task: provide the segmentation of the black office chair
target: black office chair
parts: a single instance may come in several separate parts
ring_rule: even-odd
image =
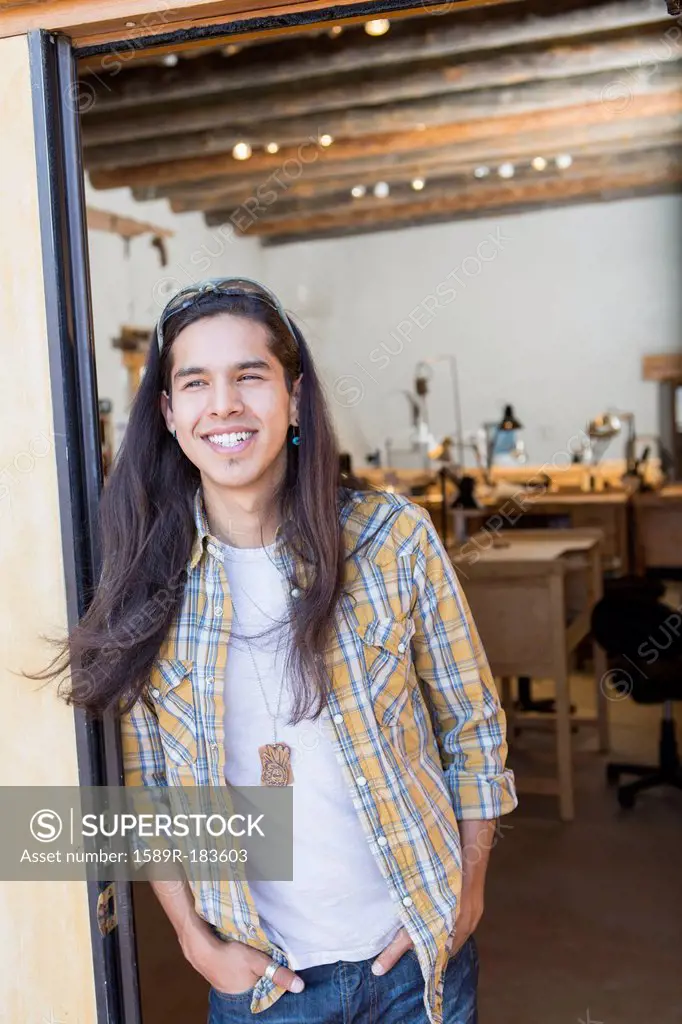
[[[642,599],[654,601],[663,596],[665,589],[664,584],[658,579],[642,576],[625,575],[616,577],[611,577],[604,580],[604,596],[617,596],[623,599]],[[543,713],[555,713],[556,707],[554,698],[533,699],[531,685],[531,677],[521,676],[518,680],[518,698],[515,705],[516,709],[522,711],[531,711]],[[575,713],[576,707],[571,704],[571,714]],[[577,728],[573,727],[572,731],[577,733]],[[517,726],[516,733],[522,731]]]
[[[618,700],[630,695],[637,703],[663,703],[659,748],[659,763],[655,767],[625,763],[608,763],[607,778],[610,783],[618,783],[622,774],[637,775],[636,781],[618,786],[618,800],[622,808],[632,808],[638,792],[664,783],[682,790],[682,769],[678,753],[672,707],[672,701],[682,700],[682,614],[650,597],[645,597],[635,588],[629,592],[625,587],[621,593],[615,592],[605,597],[595,606],[592,617],[592,632],[597,642],[609,654],[610,668],[604,683]]]

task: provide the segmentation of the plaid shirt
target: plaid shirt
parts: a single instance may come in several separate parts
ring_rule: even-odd
[[[442,1023],[443,977],[451,949],[462,878],[458,819],[494,819],[516,807],[513,774],[506,769],[505,718],[481,643],[453,568],[428,515],[404,497],[392,494],[351,492],[341,511],[347,571],[325,664],[332,685],[323,717],[369,845],[396,905],[396,913],[412,939],[425,979],[424,1001],[431,1024]],[[127,785],[224,785],[223,690],[232,608],[220,542],[211,536],[199,488],[195,500],[196,537],[187,567],[187,579],[181,609],[154,663],[147,689],[149,704],[140,699],[122,720],[123,758]],[[226,880],[219,883],[192,881],[197,912],[225,938],[245,942],[288,967],[287,952],[272,945],[264,932],[247,882]],[[297,564],[278,534],[275,559],[285,579],[291,581],[292,606],[305,585],[304,566]],[[262,977],[253,990],[251,1009],[254,1014],[269,1008],[285,991]]]

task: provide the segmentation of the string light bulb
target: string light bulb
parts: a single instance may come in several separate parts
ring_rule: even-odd
[[[475,168],[474,172],[474,176],[478,179],[482,179],[490,175],[490,168],[484,165],[482,165]]]
[[[334,142],[333,137],[329,134],[325,133],[319,137],[319,142],[321,146],[325,147],[329,147]]]
[[[252,153],[252,148],[246,141],[241,141],[236,143],[232,150],[233,157],[238,160],[245,160],[251,157]]]
[[[513,164],[509,162],[505,162],[499,166],[498,170],[498,174],[501,178],[505,179],[509,179],[513,177],[515,173],[515,168]]]
[[[275,142],[269,142],[266,147],[266,151],[270,154],[276,154],[279,150],[279,144]]]
[[[573,159],[570,154],[562,154],[556,157],[555,161],[557,168],[561,170],[565,170],[569,169],[572,165]]]
[[[351,190],[351,194],[353,198],[361,198],[365,196],[366,192],[366,187],[361,184],[354,186]]]
[[[422,178],[417,177],[411,181],[411,186],[415,191],[419,191],[423,190],[426,181]]]
[[[387,19],[373,19],[365,23],[365,31],[368,35],[376,37],[386,34],[390,28],[390,21]]]
[[[547,160],[541,156],[537,156],[532,160],[531,165],[533,169],[539,172],[544,171],[547,166]]]
[[[375,184],[373,191],[375,197],[382,199],[387,197],[390,192],[390,187],[388,183],[384,181],[380,181]]]

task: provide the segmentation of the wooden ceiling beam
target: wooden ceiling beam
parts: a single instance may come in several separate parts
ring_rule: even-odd
[[[550,12],[531,4],[486,9],[484,24],[475,15],[460,9],[437,18],[423,17],[421,31],[416,31],[413,19],[397,22],[390,33],[381,39],[371,39],[363,33],[353,33],[352,39],[317,40],[292,48],[288,40],[278,39],[277,44],[283,55],[291,52],[292,60],[265,60],[258,63],[258,81],[263,86],[297,82],[313,77],[351,73],[369,65],[375,68],[403,64],[415,51],[414,36],[419,42],[420,59],[427,60],[545,42],[555,39],[569,40],[585,35],[668,23],[661,0],[620,0],[593,7],[563,10],[557,3]],[[94,76],[91,82],[93,104],[100,111],[136,107],[148,101],[150,96],[162,94],[168,103],[253,87],[255,63],[262,47],[250,47],[249,52],[229,59],[215,53],[199,58],[189,68],[183,60],[174,68],[132,68],[120,78]]]
[[[176,213],[194,209],[209,209],[230,204],[236,205],[270,186],[288,194],[291,190],[324,188],[328,182],[342,177],[355,182],[369,182],[398,175],[427,175],[435,169],[458,165],[472,168],[482,164],[494,165],[505,160],[521,162],[539,155],[548,158],[567,152],[600,151],[608,147],[615,151],[632,147],[634,140],[649,149],[658,138],[664,142],[682,131],[682,112],[656,117],[631,120],[609,120],[591,125],[568,128],[556,133],[544,130],[527,133],[511,143],[505,138],[395,154],[388,152],[337,165],[332,162],[308,165],[299,177],[284,174],[247,174],[236,180],[213,179],[192,183],[179,182],[164,188],[145,187],[133,189],[134,199],[141,201],[168,199],[177,206]]]
[[[86,147],[117,146],[134,141],[207,132],[209,136],[221,127],[230,126],[227,140],[249,136],[254,125],[307,117],[317,126],[317,131],[333,131],[326,125],[336,119],[342,134],[344,121],[343,111],[355,108],[357,122],[361,115],[360,108],[376,108],[389,103],[397,110],[397,104],[463,93],[460,101],[463,108],[471,110],[471,117],[488,116],[477,109],[477,90],[485,90],[488,98],[491,90],[550,80],[565,80],[578,76],[648,67],[655,61],[654,39],[647,37],[571,47],[557,46],[530,53],[504,54],[466,64],[440,64],[429,68],[404,66],[395,72],[380,77],[373,68],[360,76],[336,81],[311,89],[305,81],[290,89],[261,90],[255,70],[250,91],[233,98],[222,96],[181,105],[158,101],[159,91],[155,91],[156,102],[141,110],[116,112],[98,111],[96,105],[83,118],[83,137]],[[379,111],[366,112],[365,117],[378,119]],[[668,60],[672,63],[679,52],[673,51]]]
[[[387,154],[406,154],[474,142],[516,139],[527,132],[550,133],[614,122],[678,114],[682,109],[682,95],[677,89],[672,91],[632,97],[624,109],[611,109],[602,101],[531,113],[449,124],[419,131],[390,132],[361,140],[340,140],[327,149],[310,142],[306,150],[286,148],[275,154],[256,152],[248,162],[250,174],[287,173],[287,160],[298,164],[301,173],[314,164],[323,163],[343,165],[365,158]],[[244,162],[220,155],[151,164],[140,167],[91,172],[90,180],[93,187],[99,189],[122,187],[163,187],[179,182],[189,182],[220,177],[226,182],[237,181],[244,176]]]
[[[485,182],[475,183],[473,172],[476,164],[467,164],[452,158],[430,167],[425,173],[423,166],[415,165],[396,168],[392,173],[385,173],[372,179],[361,175],[346,176],[313,183],[303,181],[293,184],[286,192],[279,195],[269,204],[256,202],[254,195],[235,195],[221,204],[195,203],[189,198],[183,202],[171,200],[171,209],[177,213],[203,210],[208,226],[215,226],[240,217],[240,209],[251,212],[271,210],[279,214],[291,200],[304,203],[327,202],[341,195],[348,198],[353,186],[364,183],[369,193],[375,181],[384,180],[393,191],[410,188],[411,179],[425,177],[428,192],[442,180],[458,180],[461,184],[481,188]],[[677,131],[667,137],[638,137],[626,143],[622,140],[616,143],[587,147],[574,154],[573,168],[568,176],[575,177],[600,160],[604,165],[623,158],[637,158],[641,153],[682,147],[682,122]],[[556,172],[551,166],[552,157],[559,155],[560,150],[558,146],[555,153],[544,151],[549,167],[539,172],[532,169],[528,158],[509,157],[519,176],[546,177],[560,173],[562,178],[567,176],[567,171]],[[493,167],[485,183],[498,180]]]
[[[601,171],[576,178],[557,178],[510,184],[493,183],[484,190],[473,189],[397,204],[376,201],[374,208],[338,209],[306,216],[295,215],[275,221],[258,220],[243,232],[243,236],[275,239],[280,242],[390,229],[468,216],[483,216],[569,202],[616,198],[625,194],[629,195],[682,190],[682,162],[678,156],[672,161],[648,163],[630,168],[623,167],[606,172]]]
[[[614,189],[605,194],[588,190],[578,195],[556,196],[548,200],[530,201],[519,201],[513,206],[506,205],[488,208],[420,215],[404,219],[397,219],[372,226],[358,226],[343,224],[323,229],[310,230],[301,228],[294,234],[275,233],[262,236],[259,240],[262,247],[267,248],[304,242],[356,237],[383,231],[403,230],[414,227],[424,227],[463,221],[505,216],[549,209],[598,203],[637,197],[676,194],[682,192],[679,185],[654,184],[650,187]]]
[[[513,179],[505,181],[496,177],[479,182],[457,171],[430,181],[424,192],[416,193],[405,180],[392,190],[389,198],[379,199],[370,193],[359,199],[352,198],[348,191],[305,198],[282,197],[277,204],[260,212],[242,208],[231,221],[240,231],[242,226],[247,226],[244,232],[248,234],[250,225],[260,224],[267,231],[278,223],[285,222],[296,216],[314,216],[318,213],[345,213],[352,217],[370,212],[399,211],[404,204],[412,205],[415,201],[431,203],[457,196],[470,198],[487,207],[489,195],[508,194],[516,189],[531,190],[537,187],[541,195],[557,187],[570,188],[572,182],[583,182],[602,177],[612,177],[622,172],[633,174],[649,173],[658,180],[675,171],[682,171],[682,149],[678,144],[669,148],[642,153],[604,154],[588,159],[584,158],[569,170],[538,174],[528,167],[522,168]],[[216,215],[208,215],[205,222],[211,226],[228,222],[230,217],[219,220]]]
[[[466,95],[446,94],[410,103],[393,103],[375,107],[355,108],[276,121],[253,119],[254,126],[246,131],[238,126],[201,132],[170,135],[161,131],[154,138],[99,146],[90,146],[87,128],[84,133],[84,162],[89,171],[123,168],[230,152],[237,141],[247,139],[253,148],[262,148],[274,140],[280,146],[296,146],[319,136],[322,130],[336,139],[355,139],[396,130],[416,130],[461,121],[515,114],[593,102],[596,97],[604,96],[605,107],[628,104],[630,95],[679,88],[681,64],[673,62],[614,83],[613,72],[608,72],[562,81],[551,81],[521,85],[503,89],[482,89]]]

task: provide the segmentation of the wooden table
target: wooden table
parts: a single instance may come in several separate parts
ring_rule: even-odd
[[[492,522],[496,528],[523,528],[523,520],[529,516],[547,518],[566,518],[570,529],[597,529],[603,532],[602,557],[602,570],[616,570],[623,575],[631,570],[629,543],[630,528],[628,523],[630,491],[623,490],[598,493],[562,494],[548,492],[540,494],[533,494],[520,491],[511,496],[497,498],[492,502],[483,501],[480,510],[461,510],[455,510],[451,515],[463,517],[468,534],[473,534]],[[429,510],[435,522],[436,510]]]
[[[552,718],[556,728],[557,778],[520,779],[519,791],[558,795],[561,820],[572,820],[574,812],[569,671],[569,655],[590,631],[591,610],[602,595],[601,530],[543,530],[503,531],[493,536],[485,530],[449,551],[479,630],[493,675],[501,680],[502,702],[511,724],[514,717],[511,704],[511,677],[523,676],[552,678],[556,689],[556,713]],[[599,750],[608,750],[608,702],[600,684],[606,670],[606,656],[595,643],[594,651],[597,716],[590,721],[598,727]]]

